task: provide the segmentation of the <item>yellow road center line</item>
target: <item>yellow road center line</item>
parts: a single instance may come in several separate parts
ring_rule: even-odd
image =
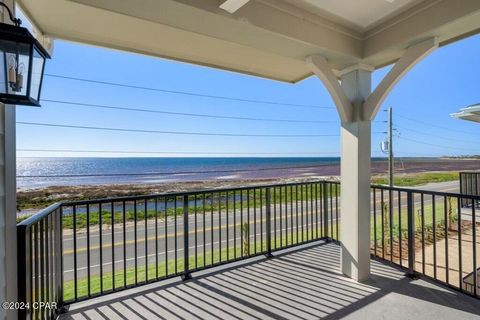
[[[137,243],[141,243],[145,241],[145,238],[137,239],[137,241],[133,240],[129,240],[125,242],[121,241],[114,244],[114,247],[122,246],[124,245]],[[174,238],[176,234],[171,234],[158,236],[158,238],[154,236],[147,238],[147,241],[157,239]],[[214,227],[205,229],[205,232],[218,230],[221,228],[218,226]],[[62,254],[72,254],[75,252],[72,248],[68,250],[64,250]],[[112,243],[102,244],[102,249],[108,248],[112,248]],[[77,248],[77,253],[87,251],[87,246],[82,248]],[[90,246],[90,250],[96,250],[101,248],[98,244],[94,246]],[[235,224],[229,224],[228,227],[236,227],[242,225],[239,223]],[[265,222],[266,220],[265,218],[260,220],[253,221],[250,223]],[[184,232],[177,232],[177,237],[183,236]],[[225,230],[227,227],[226,225],[220,227]],[[289,215],[285,217],[288,218],[297,215]],[[203,232],[203,229],[198,229],[197,232]],[[190,231],[189,234],[195,234],[195,231]],[[275,219],[279,221],[279,218]],[[301,217],[301,215],[298,216]]]

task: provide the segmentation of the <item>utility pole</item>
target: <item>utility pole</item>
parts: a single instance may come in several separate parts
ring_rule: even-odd
[[[389,183],[390,187],[394,187],[394,166],[393,145],[393,133],[392,135],[393,128],[392,130],[393,124],[393,109],[391,106],[388,110],[389,116],[388,127],[389,125],[388,136],[388,150],[389,154],[388,161],[389,179]]]

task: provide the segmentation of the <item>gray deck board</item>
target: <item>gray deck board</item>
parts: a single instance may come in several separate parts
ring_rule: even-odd
[[[330,243],[309,246],[288,252],[277,254],[275,258],[267,259],[260,258],[215,270],[207,270],[195,274],[192,280],[185,282],[174,279],[82,302],[71,306],[69,312],[62,315],[60,319],[94,320],[99,319],[169,319],[321,319],[432,319],[436,320],[449,319],[480,319],[480,299],[475,299],[430,281],[421,279],[413,280],[404,276],[404,271],[377,261],[372,261],[372,276],[366,283],[357,283],[343,276],[340,271],[340,249],[338,245]]]

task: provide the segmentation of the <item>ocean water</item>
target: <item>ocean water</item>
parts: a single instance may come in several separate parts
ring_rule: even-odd
[[[317,175],[322,174],[327,175],[338,174],[338,167],[340,159],[336,157],[308,158],[251,158],[240,157],[236,158],[17,158],[17,188],[33,188],[51,186],[63,186],[97,184],[119,184],[152,183],[211,180],[233,180],[300,176]]]

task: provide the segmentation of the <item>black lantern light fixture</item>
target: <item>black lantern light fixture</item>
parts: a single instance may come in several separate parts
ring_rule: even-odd
[[[0,6],[4,7],[7,11],[11,20],[15,25],[0,23],[0,78],[0,98],[0,102],[6,104],[40,106],[39,102],[45,64],[45,60],[51,56],[48,53],[26,28],[20,27],[21,20],[13,17],[11,10],[1,1]]]

